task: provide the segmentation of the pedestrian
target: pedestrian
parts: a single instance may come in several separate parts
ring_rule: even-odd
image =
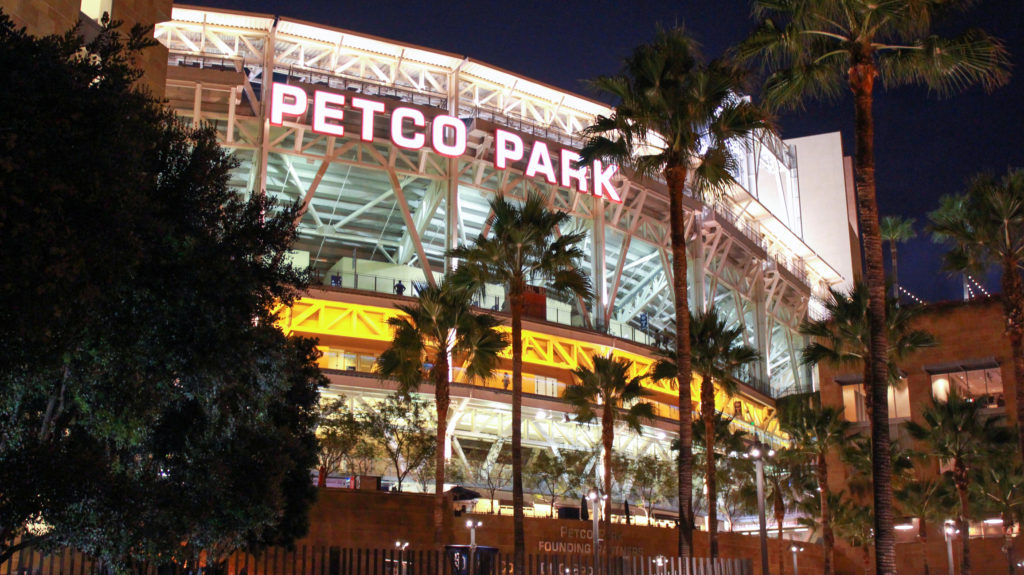
[[[406,286],[405,286],[400,279],[394,287],[394,291],[396,295],[402,296],[406,290]]]

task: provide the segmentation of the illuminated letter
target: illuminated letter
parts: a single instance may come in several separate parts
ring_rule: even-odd
[[[437,153],[447,157],[459,157],[465,153],[467,145],[467,135],[466,126],[459,118],[447,115],[439,115],[432,120],[431,134],[432,146]],[[445,136],[446,128],[451,128],[453,136],[453,143],[449,145],[445,141]]]
[[[335,123],[328,123],[327,120],[332,120],[341,121],[345,113],[339,108],[345,104],[345,96],[316,90],[314,100],[313,123],[313,131],[318,133],[340,137],[344,135],[344,127]]]
[[[272,84],[270,119],[271,124],[279,126],[283,124],[283,119],[284,115],[295,116],[301,116],[306,112],[308,105],[308,98],[304,90],[300,87],[277,83]]]
[[[587,181],[586,166],[581,166],[576,169],[572,168],[573,163],[580,161],[579,155],[569,150],[561,149],[561,168],[560,172],[561,178],[561,186],[571,188],[571,183],[574,179],[576,183],[576,190],[583,193],[587,193]]]
[[[403,132],[403,124],[406,119],[410,119],[415,127],[424,127],[426,123],[423,113],[415,109],[411,108],[400,107],[395,109],[392,114],[391,123],[391,140],[398,146],[402,148],[416,150],[421,149],[425,144],[425,134],[421,133],[415,133],[410,137],[406,137]]]
[[[499,169],[506,169],[509,161],[514,162],[523,159],[523,140],[514,134],[503,130],[497,129],[495,132],[495,155],[494,157],[495,167]],[[508,149],[508,144],[512,144],[512,148]]]
[[[525,174],[527,177],[534,177],[539,173],[544,175],[546,180],[551,184],[555,184],[556,180],[547,145],[543,142],[537,141],[533,144],[530,157]]]
[[[362,110],[361,129],[361,139],[368,142],[373,141],[375,114],[382,113],[385,111],[385,105],[381,102],[352,97],[351,102],[351,107]]]
[[[594,190],[595,197],[604,197],[606,193],[609,200],[616,203],[621,203],[621,199],[611,183],[611,179],[617,170],[617,166],[613,164],[608,166],[606,170],[602,165],[601,160],[595,160],[593,164]]]

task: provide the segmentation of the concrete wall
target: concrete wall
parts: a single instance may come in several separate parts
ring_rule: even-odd
[[[811,248],[843,276],[845,288],[852,286],[855,268],[851,243],[855,235],[851,234],[850,211],[847,204],[847,190],[841,136],[839,132],[824,134],[786,140],[787,144],[796,145],[803,233],[803,239]]]
[[[318,500],[312,511],[310,534],[297,545],[388,548],[397,540],[408,541],[412,551],[433,546],[432,495],[357,491],[337,489],[320,489]],[[564,549],[583,555],[591,554],[591,521],[526,518],[526,548],[528,554],[551,553],[569,554]],[[469,532],[464,521],[470,518],[484,522],[477,530],[477,544],[498,547],[504,554],[513,552],[513,519],[510,515],[467,514],[458,517],[446,515],[445,544],[469,544]],[[676,529],[627,525],[613,525],[611,539],[616,552],[634,555],[676,555],[677,533]],[[760,575],[760,547],[758,537],[731,533],[720,533],[720,557],[752,559],[755,575]],[[793,564],[788,540],[782,546],[783,573],[778,573],[780,547],[775,539],[769,539],[769,560],[772,574],[787,575],[792,573]],[[801,543],[805,550],[797,556],[800,573],[821,572],[822,552],[818,545]],[[694,532],[695,556],[707,556],[707,532]]]

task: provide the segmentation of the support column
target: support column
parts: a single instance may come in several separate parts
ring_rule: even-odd
[[[593,287],[595,295],[594,310],[594,320],[597,331],[607,332],[606,302],[605,269],[604,261],[605,255],[605,203],[603,199],[593,196],[594,207],[592,213],[593,222],[592,245],[592,267]]]
[[[269,104],[273,80],[273,73],[275,61],[277,19],[275,19],[266,37],[263,58],[263,69],[261,75],[261,90],[259,110],[259,120],[261,128],[259,135],[255,154],[253,178],[250,191],[264,195],[266,191],[266,184],[270,139]]]

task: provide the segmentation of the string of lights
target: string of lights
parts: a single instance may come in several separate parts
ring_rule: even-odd
[[[970,275],[966,275],[969,282],[974,284],[975,287],[983,294],[987,297],[991,295],[984,287],[984,286],[977,281],[974,277]]]
[[[915,302],[923,305],[925,302],[920,298],[908,291],[903,286],[899,286],[899,290],[904,294],[909,297]]]

